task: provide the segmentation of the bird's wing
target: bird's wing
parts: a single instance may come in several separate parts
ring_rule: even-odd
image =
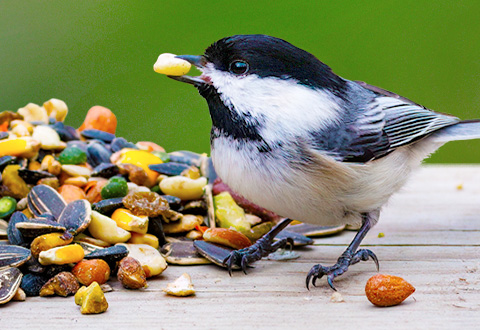
[[[459,122],[459,118],[434,112],[422,106],[388,91],[366,84],[361,84],[361,86],[375,93],[375,98],[359,111],[355,111],[356,115],[345,117],[342,126],[330,133],[331,137],[324,134],[314,134],[314,138],[317,149],[322,150],[339,161],[364,163],[385,156],[397,148],[414,142],[442,128]]]

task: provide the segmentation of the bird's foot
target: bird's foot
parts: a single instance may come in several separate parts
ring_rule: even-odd
[[[339,257],[336,264],[332,266],[328,267],[323,266],[319,264],[312,267],[308,274],[306,280],[306,285],[308,290],[309,288],[310,281],[314,287],[316,285],[316,281],[326,275],[328,284],[332,289],[336,291],[336,289],[333,284],[333,280],[347,271],[349,266],[357,263],[361,261],[366,261],[370,258],[375,262],[378,272],[379,268],[378,260],[376,256],[371,250],[365,249],[361,249],[353,253],[347,250]]]
[[[293,238],[286,238],[276,241],[274,241],[275,236],[288,225],[292,221],[289,219],[285,219],[276,226],[269,232],[259,239],[251,246],[243,249],[232,251],[223,261],[223,263],[227,268],[231,276],[233,265],[239,265],[246,275],[246,270],[252,262],[259,260],[263,257],[265,257],[274,252],[278,249],[287,246],[293,247]]]

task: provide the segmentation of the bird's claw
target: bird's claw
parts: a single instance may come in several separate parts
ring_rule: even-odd
[[[293,246],[293,239],[289,238],[284,239],[274,242],[272,237],[265,236],[260,239],[254,244],[249,247],[243,249],[232,251],[223,261],[223,265],[227,268],[231,277],[232,273],[233,265],[238,265],[246,275],[247,274],[246,269],[249,268],[254,268],[249,264],[269,255],[271,253],[276,251],[277,249],[282,248],[288,245],[292,248]]]
[[[330,288],[336,291],[336,289],[333,284],[333,280],[347,271],[349,266],[357,263],[361,261],[366,261],[370,258],[374,261],[378,272],[379,266],[378,259],[374,253],[370,250],[366,249],[360,249],[353,255],[346,250],[338,259],[336,264],[332,266],[328,267],[323,266],[319,264],[312,267],[308,274],[306,278],[306,286],[308,290],[311,282],[313,286],[316,286],[316,280],[322,278],[325,274],[327,277],[327,283],[329,284]]]

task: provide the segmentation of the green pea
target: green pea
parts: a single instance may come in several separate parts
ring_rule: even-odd
[[[5,196],[0,199],[0,219],[6,218],[15,211],[17,204],[16,200],[13,198],[9,196]]]
[[[102,199],[108,199],[113,198],[122,197],[126,196],[128,192],[128,188],[127,181],[122,177],[112,177],[102,189],[101,192]]]
[[[86,163],[87,159],[87,155],[84,151],[79,148],[75,147],[68,147],[62,151],[58,157],[58,161],[63,165],[75,165],[82,164]]]

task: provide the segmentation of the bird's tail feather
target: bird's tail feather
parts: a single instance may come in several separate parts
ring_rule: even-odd
[[[460,140],[480,139],[480,120],[470,120],[466,121],[462,121],[458,123],[441,129],[430,136],[431,140],[435,142],[444,143],[451,141]]]

